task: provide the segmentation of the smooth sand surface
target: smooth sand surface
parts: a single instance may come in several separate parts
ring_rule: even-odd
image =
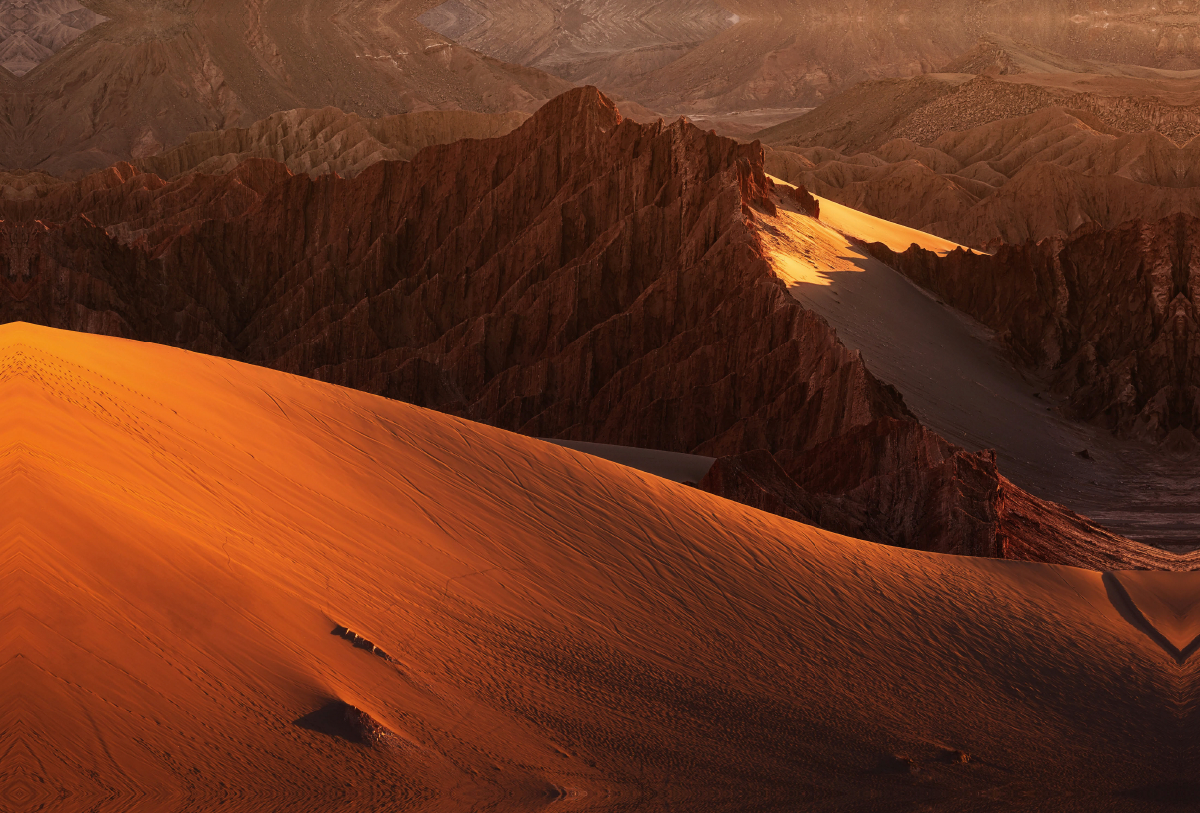
[[[971,450],[996,449],[1001,472],[1023,488],[1089,516],[1114,531],[1134,538],[1181,544],[1199,544],[1200,512],[1195,505],[1196,470],[1172,470],[1173,461],[1162,454],[1150,461],[1139,445],[1119,442],[1102,430],[1062,418],[1044,383],[1017,370],[992,332],[866,253],[860,242],[894,241],[892,224],[865,215],[850,219],[822,202],[820,223],[781,204],[778,217],[763,219],[765,244],[774,267],[796,299],[825,318],[848,347],[860,351],[873,375],[899,388],[912,412],[924,423],[950,441]],[[849,223],[854,229],[851,235],[835,228],[833,222]],[[931,251],[939,239],[928,235]]]
[[[943,256],[957,249],[968,251],[974,250],[937,236],[875,217],[819,196],[815,196],[820,205],[820,221],[847,236],[868,243],[878,242],[884,244],[894,251],[902,252],[915,245]],[[775,178],[777,183],[783,183]]]
[[[1192,785],[1197,762],[1193,673],[1113,603],[1104,574],[1033,564],[962,559],[889,548],[827,534],[582,453],[352,390],[160,346],[14,324],[0,327],[0,743],[3,809],[16,811],[505,810],[1139,810]]]
[[[634,447],[555,439],[545,439],[547,442],[607,460],[680,483],[700,483],[717,458]]]

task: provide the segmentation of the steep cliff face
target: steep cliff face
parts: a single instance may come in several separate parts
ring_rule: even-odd
[[[1155,441],[1192,436],[1200,429],[1200,330],[1196,327],[1200,269],[1200,220],[1183,214],[1155,223],[1131,223],[1109,231],[1089,225],[1065,239],[1002,247],[992,256],[955,252],[943,258],[916,248],[898,254],[879,244],[869,247],[876,256],[996,331],[1021,362],[1050,376],[1057,390],[1068,397],[1071,416],[1100,423],[1119,436]]]
[[[168,182],[126,164],[30,198],[0,201],[0,318],[167,343],[319,378],[533,435],[724,456],[764,449],[782,464],[783,480],[811,496],[809,521],[892,544],[989,556],[1007,556],[995,460],[954,447],[914,422],[897,391],[878,381],[820,318],[794,301],[765,259],[758,229],[784,193],[811,216],[818,203],[803,191],[783,192],[764,174],[762,148],[719,138],[685,123],[645,125],[627,121],[594,89],[581,89],[557,98],[507,137],[430,147],[408,162],[378,162],[353,177],[295,175],[275,161],[254,158],[219,176],[190,173]],[[1054,557],[1062,541],[1037,531],[1026,545],[1051,561],[1088,562]],[[1126,565],[1135,566],[1141,546],[1122,539]],[[1080,550],[1095,536],[1094,529],[1075,533]],[[1062,511],[1018,492],[1047,512]]]

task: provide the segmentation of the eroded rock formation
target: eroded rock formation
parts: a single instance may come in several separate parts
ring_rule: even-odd
[[[758,132],[757,136],[772,148],[767,161],[768,172],[843,204],[978,248],[1066,235],[1089,223],[1111,229],[1134,219],[1152,221],[1183,213],[1200,216],[1200,182],[1196,170],[1200,138],[1200,99],[1192,82],[1177,75],[1131,67],[1081,62],[1027,46],[985,44],[942,72],[914,78],[864,82],[798,119]]]
[[[815,519],[858,533],[843,518],[863,517],[862,534],[893,544],[990,556],[1018,555],[1003,542],[1010,519],[1002,505],[1018,505],[1027,557],[1092,565],[1096,557],[1060,556],[1062,524],[1039,522],[1034,515],[1061,516],[1063,511],[1010,487],[1004,499],[993,458],[955,448],[915,422],[896,390],[878,381],[822,320],[793,299],[765,260],[757,229],[761,215],[775,211],[779,193],[764,172],[762,150],[708,134],[687,123],[642,125],[626,120],[593,88],[560,96],[505,138],[430,147],[408,162],[377,162],[353,177],[295,175],[274,160],[252,159],[223,175],[188,174],[169,182],[124,164],[35,198],[3,201],[0,317],[172,344],[351,386],[532,435],[726,456],[764,448],[837,520]],[[1080,551],[1104,537],[1115,552],[1107,563],[1140,564],[1145,548],[1080,523],[1070,532]]]
[[[1134,222],[1109,231],[1089,225],[1067,238],[1000,247],[992,256],[957,251],[943,258],[915,247],[899,254],[878,243],[869,248],[877,257],[994,330],[1022,363],[1049,376],[1056,390],[1069,397],[1068,412],[1077,419],[1098,422],[1119,436],[1191,446],[1200,427],[1200,332],[1196,323],[1200,290],[1200,219],[1183,214],[1153,223]]]
[[[699,486],[703,490],[794,520],[850,536],[893,545],[961,555],[1060,563],[1099,570],[1128,569],[1180,570],[1197,568],[1200,562],[1121,538],[1062,506],[1036,498],[1000,474],[991,451],[972,453],[948,443],[913,420],[881,419],[802,453],[755,451],[719,458]],[[779,462],[790,462],[791,476]]]
[[[21,221],[6,221],[13,260],[4,317],[132,336],[208,350],[412,401],[537,435],[723,454],[754,444],[796,448],[837,436],[846,426],[905,413],[898,397],[877,382],[818,318],[795,306],[760,254],[752,223],[755,206],[773,206],[757,148],[714,137],[684,123],[644,126],[624,120],[595,90],[564,95],[513,135],[484,144],[467,142],[426,150],[413,163],[379,162],[352,179],[295,177],[275,161],[249,161],[225,176],[191,176],[169,183],[122,166],[40,200],[9,203]]]

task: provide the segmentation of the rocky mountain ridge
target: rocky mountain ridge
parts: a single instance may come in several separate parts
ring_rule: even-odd
[[[764,257],[757,224],[777,207],[780,192],[764,172],[762,149],[705,133],[687,123],[641,125],[623,118],[598,91],[586,88],[562,95],[504,138],[432,146],[406,162],[376,162],[353,177],[296,175],[274,160],[250,159],[223,175],[188,173],[170,182],[124,164],[32,199],[0,201],[0,317],[170,344],[308,375],[533,435],[724,456],[764,449],[818,502],[829,505],[827,526],[896,544],[986,556],[1018,555],[1099,567],[1184,566],[1182,559],[1111,535],[1004,482],[989,455],[958,450],[915,422],[896,391],[877,380],[823,321],[793,300]],[[877,517],[870,529],[853,524],[868,506]],[[1020,535],[1025,554],[1003,541]],[[1016,523],[1030,530],[1016,536],[1004,529]]]

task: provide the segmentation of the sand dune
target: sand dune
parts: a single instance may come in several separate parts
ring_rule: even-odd
[[[1191,660],[1182,666],[1110,599],[1103,575],[1065,568],[921,554],[835,537],[580,453],[369,395],[253,367],[157,346],[15,324],[0,328],[4,524],[0,742],[10,809],[22,810],[224,809],[525,810],[556,801],[565,809],[744,810],[748,796],[761,810],[978,809],[981,796],[1009,810],[1149,809],[1142,799],[1169,796],[1194,764]],[[1155,625],[1178,604],[1174,573],[1151,585],[1119,577]]]

